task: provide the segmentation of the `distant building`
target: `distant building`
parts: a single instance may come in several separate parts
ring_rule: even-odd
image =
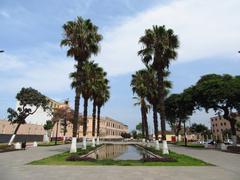
[[[30,123],[42,125],[46,123],[47,120],[51,120],[52,116],[51,111],[55,109],[56,108],[60,108],[61,106],[65,106],[65,103],[63,102],[58,102],[48,97],[46,97],[49,101],[48,107],[49,105],[50,110],[48,110],[44,111],[42,107],[39,107],[37,111],[32,115],[27,117],[26,120],[27,123]],[[20,107],[19,101],[17,101],[16,104],[16,110],[19,106]],[[34,110],[35,107],[29,107],[33,110]]]
[[[121,136],[121,132],[122,133],[128,132],[128,126],[124,124],[109,117],[101,117],[100,120],[100,137],[104,139],[118,139],[122,138]],[[87,128],[87,132],[86,137],[88,138],[92,138],[92,117],[90,116],[88,116]],[[73,125],[72,123],[68,123],[66,137],[72,137],[72,133]],[[63,137],[63,126],[59,123],[58,133],[58,137]],[[78,130],[78,137],[83,137],[83,126],[81,125],[79,125]],[[53,129],[52,137],[55,137],[56,135],[57,125],[55,125]],[[95,134],[96,136],[97,126],[97,120],[96,118]]]
[[[216,140],[217,139],[222,140],[227,137],[224,137],[224,134],[228,134],[226,133],[231,131],[231,129],[230,122],[227,120],[222,117],[224,116],[214,116],[216,117],[211,117],[210,119],[211,125],[211,129],[212,133]],[[240,131],[237,131],[237,136],[240,137]],[[240,115],[238,114],[237,120],[240,121]],[[225,136],[230,136],[230,133],[227,135]]]
[[[43,108],[39,107],[39,108],[33,115],[29,116],[26,120],[27,124],[25,124],[21,125],[17,133],[19,135],[44,135],[44,131],[43,126],[46,122],[47,120],[51,120],[53,116],[52,115],[52,111],[53,111],[58,108],[70,108],[67,101],[63,102],[58,102],[48,97],[46,98],[49,100],[49,104],[50,110],[44,111]],[[101,117],[100,124],[100,136],[101,138],[110,139],[115,139],[122,138],[120,133],[128,132],[128,126],[124,124],[109,117]],[[6,120],[2,120],[1,122],[0,120],[0,135],[3,134],[12,134],[16,128],[17,124],[12,124]],[[92,136],[92,118],[93,117],[89,116],[87,121],[87,138],[91,138]],[[83,135],[82,117],[79,113],[79,119],[80,121],[78,129],[78,136],[80,139]],[[73,124],[69,122],[67,124],[67,128],[66,137],[68,138],[72,137]],[[64,128],[63,127],[59,120],[58,125],[58,132],[57,136],[59,137],[63,137],[63,132]],[[56,135],[57,127],[57,123],[55,123],[51,135],[54,138]],[[18,100],[17,102],[16,109],[20,106]],[[97,130],[97,117],[96,120],[96,125],[95,130]],[[34,110],[35,107],[30,107]]]
[[[42,125],[30,124],[22,124],[19,129],[17,133],[17,134],[32,135],[44,135],[44,129]],[[0,120],[0,134],[13,134],[14,131],[17,125],[18,124],[10,124],[12,123],[6,120]]]

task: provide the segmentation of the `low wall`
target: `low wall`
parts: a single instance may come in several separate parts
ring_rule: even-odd
[[[29,142],[38,141],[43,141],[43,135],[29,135],[19,134],[19,135],[17,134],[14,140],[14,142],[21,142],[25,141]],[[0,143],[8,143],[12,135],[13,134],[0,134]]]

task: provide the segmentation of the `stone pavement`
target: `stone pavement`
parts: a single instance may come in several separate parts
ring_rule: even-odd
[[[77,180],[85,179],[89,180],[93,179],[104,180],[119,180],[117,179],[126,180],[158,180],[164,178],[168,180],[188,180],[192,179],[207,180],[240,180],[240,155],[232,154],[210,150],[204,150],[192,149],[181,147],[177,147],[170,145],[170,148],[175,151],[180,153],[189,154],[194,157],[196,157],[216,165],[217,166],[193,167],[133,167],[125,166],[127,167],[113,166],[61,166],[26,165],[26,163],[39,159],[63,152],[69,149],[69,145],[58,145],[60,146],[42,147],[32,148],[25,151],[19,151],[4,153],[0,153],[0,180],[53,180],[68,180],[79,179]]]

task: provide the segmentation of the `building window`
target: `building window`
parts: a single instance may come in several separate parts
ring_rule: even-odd
[[[225,127],[226,126],[226,122],[224,122]]]
[[[218,128],[217,131],[218,132],[219,132]]]
[[[221,123],[221,126],[223,126],[223,123]]]

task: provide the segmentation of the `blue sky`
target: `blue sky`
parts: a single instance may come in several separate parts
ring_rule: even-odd
[[[60,101],[69,98],[73,104],[74,92],[70,89],[68,75],[73,69],[74,60],[66,57],[66,49],[59,46],[62,35],[62,25],[69,20],[73,20],[78,16],[91,19],[98,27],[104,38],[101,44],[101,51],[98,56],[91,58],[98,62],[108,72],[111,88],[111,100],[104,106],[103,115],[112,117],[125,123],[132,129],[140,119],[139,108],[133,106],[132,92],[130,86],[131,74],[143,66],[136,52],[141,48],[137,41],[146,28],[150,28],[153,24],[162,25],[172,28],[179,37],[180,41],[179,55],[177,61],[170,66],[171,74],[169,78],[174,84],[172,92],[179,93],[185,88],[193,84],[203,75],[209,73],[229,73],[235,75],[239,74],[240,56],[237,52],[240,48],[240,13],[239,9],[240,4],[238,0],[221,1],[215,0],[205,1],[183,0],[160,1],[156,0],[149,1],[145,0],[96,0],[74,1],[44,0],[40,1],[34,0],[19,1],[9,0],[1,0],[0,13],[0,49],[4,49],[5,53],[0,53],[0,118],[6,118],[6,108],[15,106],[15,96],[22,86],[32,86],[48,96]],[[196,112],[191,119],[191,122],[200,122],[209,124],[209,117],[214,113]],[[151,115],[149,115],[150,125],[152,121]]]

